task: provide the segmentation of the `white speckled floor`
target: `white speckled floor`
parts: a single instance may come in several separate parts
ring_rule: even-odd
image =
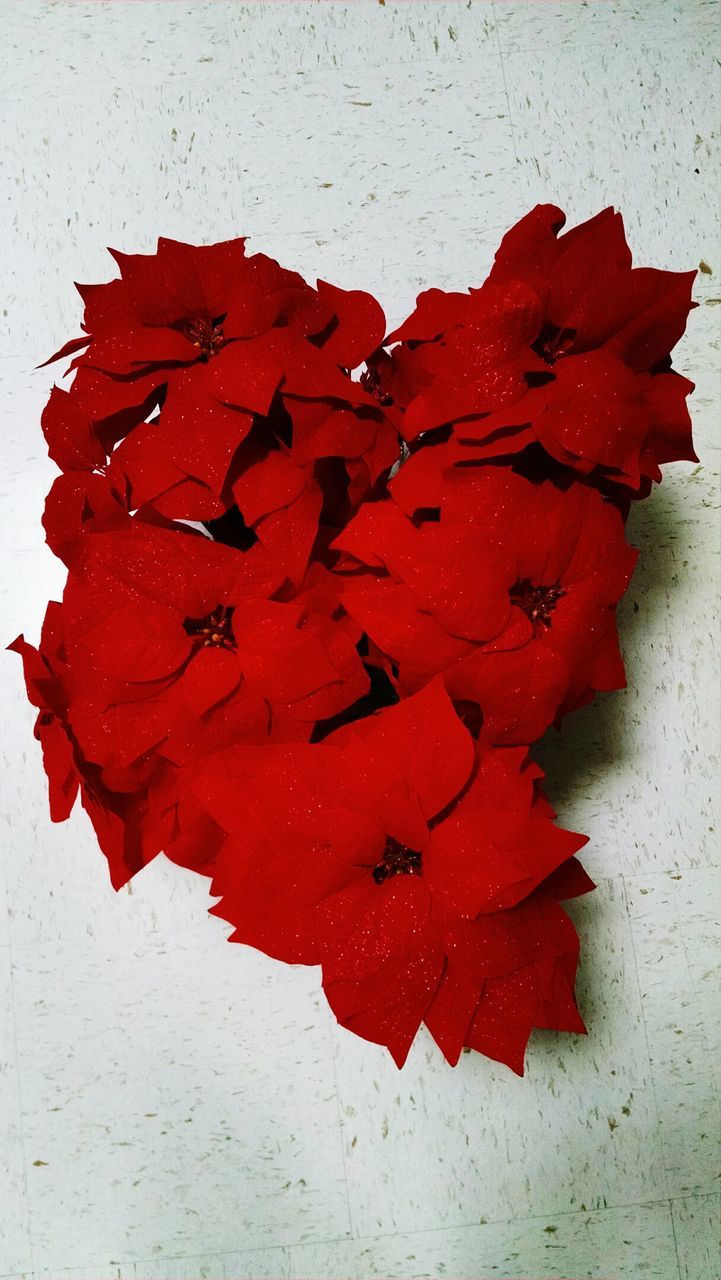
[[[542,749],[562,819],[592,836],[583,858],[600,889],[573,909],[583,940],[579,993],[590,1036],[534,1035],[525,1080],[472,1054],[452,1072],[423,1038],[400,1074],[386,1055],[332,1025],[314,971],[290,970],[223,942],[225,926],[207,916],[203,883],[159,860],[116,897],[83,816],[51,828],[39,757],[14,655],[1,654],[3,753],[0,969],[0,1277],[103,1280],[426,1277],[646,1280],[718,1280],[720,991],[718,834],[719,324],[721,317],[718,47],[721,22],[717,0],[391,1],[200,0],[1,0],[3,129],[0,408],[2,419],[2,644],[22,629],[35,639],[46,598],[61,591],[62,573],[41,542],[40,513],[53,474],[37,423],[53,374],[33,367],[78,327],[73,280],[104,279],[111,265],[103,246],[148,251],[157,233],[205,241],[247,232],[254,246],[309,274],[376,290],[396,322],[422,286],[462,287],[483,277],[500,232],[539,199],[554,199],[577,221],[610,202],[623,209],[637,262],[682,270],[706,263],[677,365],[698,383],[693,405],[700,466],[678,465],[631,521],[642,560],[621,614],[630,688],[581,713]]]

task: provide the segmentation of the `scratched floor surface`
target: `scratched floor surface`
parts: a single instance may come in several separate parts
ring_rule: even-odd
[[[289,969],[225,943],[225,926],[207,916],[204,884],[160,859],[116,897],[83,816],[53,828],[16,658],[2,653],[3,743],[0,977],[0,1277],[153,1280],[415,1277],[719,1280],[719,912],[718,777],[719,395],[719,9],[713,0],[604,0],[514,3],[419,0],[286,2],[3,0],[2,290],[2,645],[22,629],[36,639],[45,599],[62,591],[62,574],[41,540],[40,513],[53,474],[37,424],[53,375],[33,368],[79,326],[72,280],[103,280],[112,267],[104,246],[148,252],[157,233],[203,242],[248,233],[253,246],[306,273],[377,291],[395,323],[423,286],[463,287],[482,280],[501,232],[538,200],[555,200],[577,221],[611,202],[623,210],[637,262],[680,270],[704,264],[677,365],[697,383],[693,406],[700,465],[678,465],[630,523],[643,556],[620,618],[630,688],[577,715],[542,751],[562,820],[592,836],[583,858],[599,889],[572,909],[583,939],[579,995],[589,1037],[535,1033],[524,1080],[473,1054],[451,1071],[423,1035],[400,1074],[384,1052],[337,1029],[324,1007],[316,970]]]

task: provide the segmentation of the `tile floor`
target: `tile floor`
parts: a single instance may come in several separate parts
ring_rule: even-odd
[[[637,261],[680,270],[706,263],[677,365],[698,383],[693,405],[700,466],[678,465],[631,523],[643,556],[620,620],[630,687],[581,713],[541,749],[562,820],[591,834],[584,860],[600,888],[573,909],[583,940],[579,995],[589,1037],[535,1034],[524,1080],[472,1054],[451,1072],[423,1036],[400,1074],[386,1055],[332,1025],[314,971],[283,970],[262,956],[222,945],[228,929],[207,915],[204,884],[160,859],[116,897],[82,815],[57,828],[46,817],[43,779],[15,657],[1,653],[3,742],[0,973],[0,1280],[250,1280],[262,1277],[467,1277],[471,1280],[719,1280],[719,867],[718,511],[720,278],[718,5],[715,0],[452,0],[258,0],[246,4],[212,0],[5,0],[1,238],[7,250],[0,332],[0,413],[5,448],[0,521],[5,560],[0,607],[6,643],[22,628],[35,639],[46,598],[62,591],[62,573],[43,545],[39,516],[53,474],[37,424],[53,375],[33,367],[77,328],[79,313],[71,282],[109,275],[105,245],[148,251],[157,233],[206,241],[239,234],[304,273],[378,291],[394,323],[423,286],[462,287],[483,277],[501,231],[539,199],[554,199],[577,221],[609,202],[622,208]]]

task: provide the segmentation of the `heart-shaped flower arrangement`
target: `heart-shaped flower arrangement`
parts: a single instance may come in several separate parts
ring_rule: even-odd
[[[466,1045],[521,1071],[531,1028],[584,1031],[573,995],[579,938],[559,903],[594,887],[574,856],[587,838],[558,828],[529,749],[561,716],[625,682],[614,613],[637,558],[623,531],[631,500],[647,496],[664,462],[694,458],[686,398],[693,385],[671,370],[670,353],[685,329],[694,274],[632,268],[620,215],[609,209],[559,238],[565,216],[554,206],[538,206],[504,237],[488,281],[466,293],[424,292],[410,318],[386,338],[383,312],[373,297],[318,281],[316,289],[263,254],[246,256],[243,239],[198,248],[161,238],[154,256],[114,254],[121,278],[82,288],[85,333],[52,358],[73,356],[70,390],[53,389],[41,421],[50,452],[62,472],[49,493],[44,520],[49,544],[70,570],[62,603],[49,603],[39,651],[18,638],[49,782],[51,817],[66,819],[79,790],[118,888],[159,853],[211,879],[212,911],[233,924],[232,938],[292,964],[321,964],[325,996],[341,1025],[388,1048],[400,1066],[422,1021],[452,1064]]]

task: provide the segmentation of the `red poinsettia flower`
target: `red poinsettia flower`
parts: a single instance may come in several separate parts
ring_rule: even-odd
[[[334,545],[347,554],[344,606],[386,657],[400,693],[409,694],[439,673],[454,701],[479,704],[485,737],[495,743],[534,742],[554,719],[588,700],[595,691],[622,687],[625,681],[615,627],[615,606],[630,578],[637,553],[625,543],[622,516],[592,488],[574,483],[564,490],[549,481],[535,484],[506,468],[486,467],[450,471],[437,520],[411,520],[393,500],[364,506]],[[415,457],[407,466],[425,479],[425,467],[414,468]],[[412,484],[400,488],[407,502],[411,499]],[[418,494],[429,492],[423,483]]]
[[[355,470],[363,459],[370,479],[396,459],[395,435],[373,399],[347,374],[378,345],[385,325],[381,308],[367,293],[343,290],[319,280],[316,290],[263,254],[246,257],[243,239],[200,248],[160,239],[156,255],[115,255],[121,278],[104,285],[82,287],[87,337],[67,345],[54,359],[79,351],[72,364],[78,373],[69,393],[54,387],[42,420],[51,455],[63,469],[101,466],[112,451],[111,476],[117,488],[126,490],[130,508],[152,504],[170,518],[215,519],[231,504],[230,490],[241,471],[238,448],[252,432],[263,437],[264,450],[288,446],[296,464],[323,456],[348,458]],[[338,412],[340,421],[325,425],[325,453],[308,453],[306,440],[285,438],[295,410],[306,401],[317,402],[326,421]]]
[[[212,911],[234,924],[233,940],[247,943],[291,963],[322,964],[324,991],[339,1022],[363,1037],[387,1045],[399,1066],[441,985],[446,967],[447,938],[452,951],[467,925],[508,913],[585,842],[585,838],[556,828],[536,787],[540,771],[528,763],[525,750],[477,749],[438,681],[416,696],[334,733],[323,744],[231,749],[195,773],[189,789],[228,836],[215,857],[211,892],[223,899]],[[462,1042],[488,977],[508,974],[508,948],[501,943],[495,956],[490,932],[486,969],[478,978],[475,1002],[459,1031]],[[450,1043],[443,1014],[434,1020],[443,1049]],[[524,959],[532,964],[533,946]]]
[[[350,636],[329,616],[308,606],[308,596],[276,601],[265,598],[276,586],[269,561],[211,541],[201,535],[132,522],[127,529],[85,535],[73,544],[63,606],[65,651],[75,690],[67,715],[84,758],[103,769],[126,768],[150,755],[185,763],[235,741],[308,739],[317,720],[335,715],[365,694],[369,682]]]
[[[371,379],[376,395],[408,440],[443,424],[453,424],[456,438],[475,459],[513,454],[535,440],[559,463],[623,486],[640,497],[660,478],[660,464],[681,458],[695,460],[685,399],[694,385],[670,370],[670,352],[684,331],[691,306],[690,291],[695,273],[676,273],[633,267],[620,216],[609,209],[558,239],[565,217],[558,208],[540,205],[505,236],[487,283],[464,294],[430,290],[420,296],[414,314],[385,341],[398,344],[389,355],[377,352],[371,362]]]

